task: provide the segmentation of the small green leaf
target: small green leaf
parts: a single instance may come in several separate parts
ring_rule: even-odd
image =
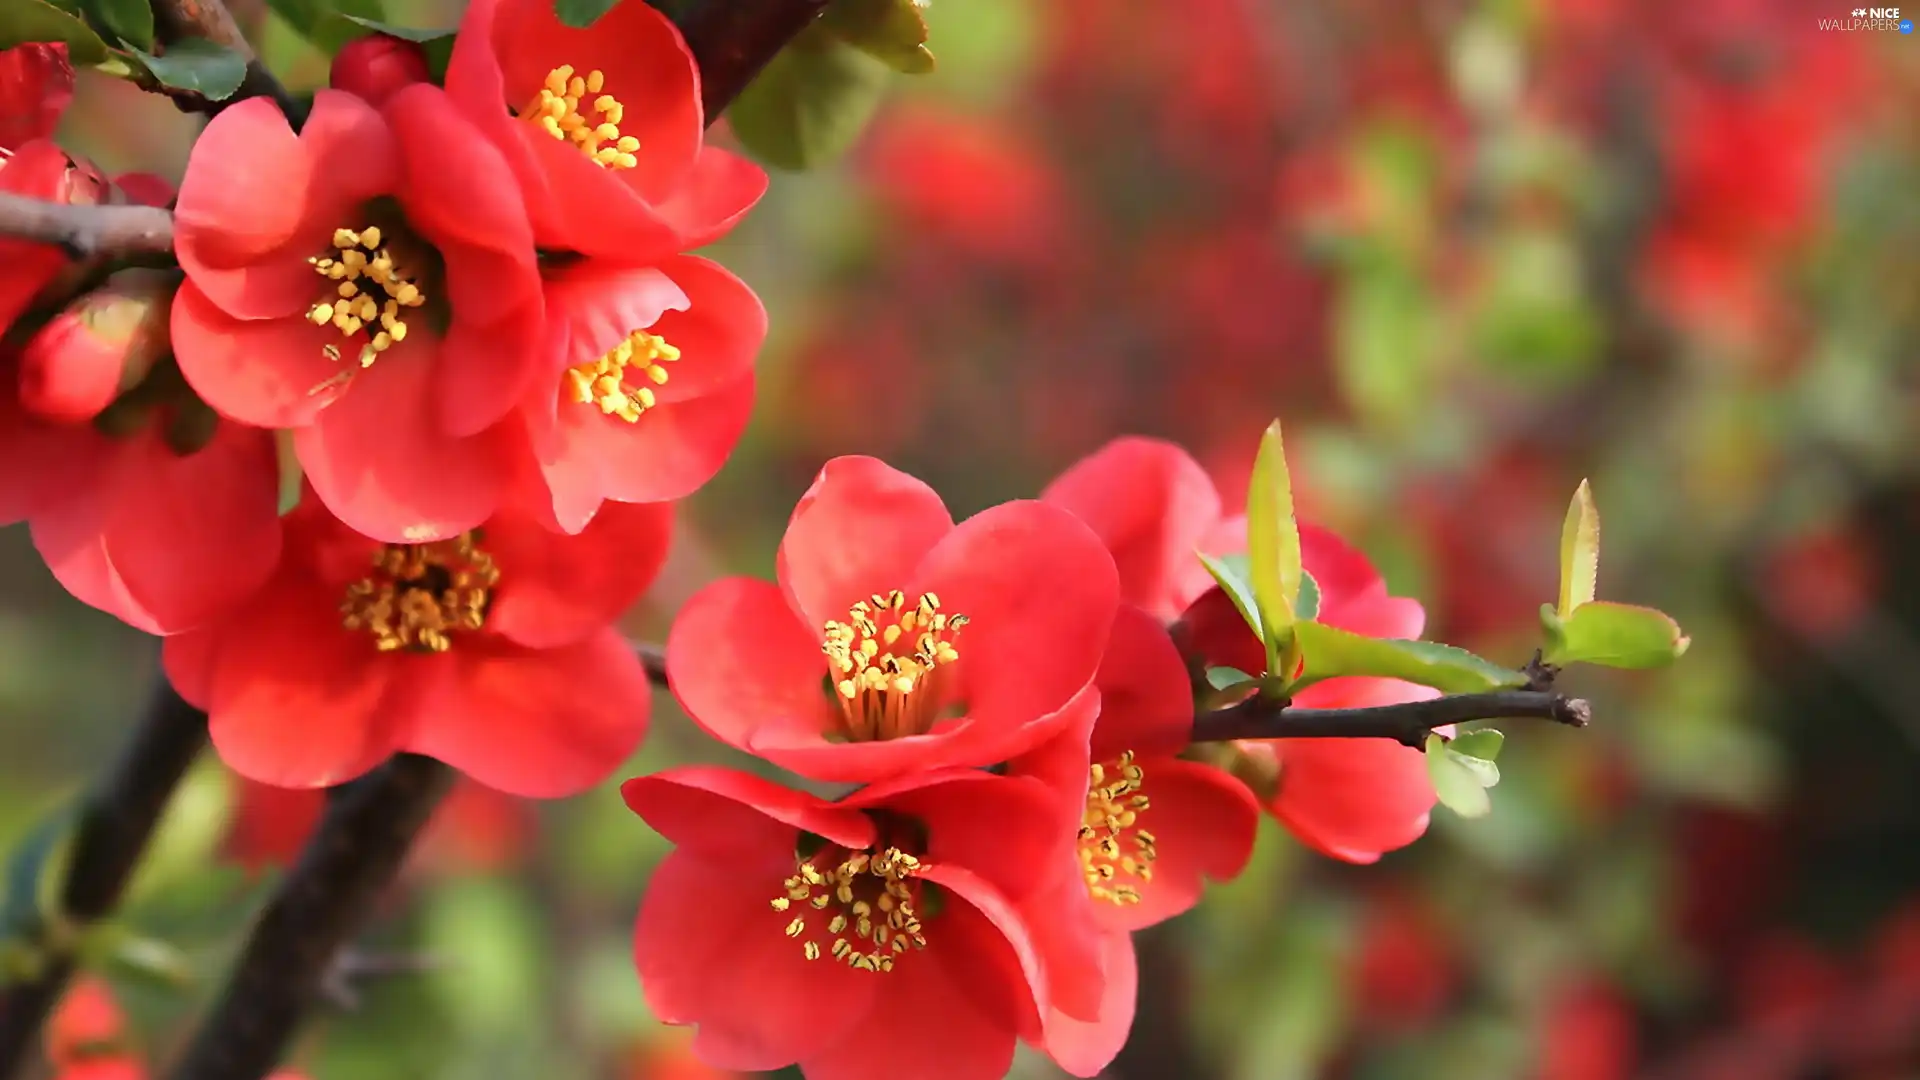
[[[1280,425],[1276,420],[1264,432],[1249,485],[1247,501],[1248,555],[1252,589],[1264,625],[1270,673],[1290,673],[1294,665],[1283,662],[1283,653],[1291,656],[1292,631],[1303,572],[1301,547]]]
[[[0,893],[0,937],[31,937],[46,924],[46,917],[57,900],[51,893],[51,877],[77,813],[77,804],[69,800],[38,821],[16,847],[7,862],[4,893]]]
[[[149,0],[84,0],[83,9],[90,22],[104,32],[103,36],[111,39],[116,38],[135,48],[146,49],[153,47],[154,19]]]
[[[1256,636],[1261,635],[1261,616],[1253,598],[1250,586],[1226,562],[1203,553],[1196,553],[1202,563]]]
[[[1300,590],[1295,606],[1294,613],[1298,621],[1311,621],[1317,617],[1321,601],[1321,593],[1316,581],[1311,574],[1303,570],[1301,575]]]
[[[1472,693],[1526,685],[1527,674],[1506,668],[1458,648],[1428,641],[1370,638],[1314,622],[1297,624],[1295,633],[1305,653],[1306,673],[1294,689],[1329,678],[1344,676],[1365,676],[1395,678],[1438,689],[1446,693]]]
[[[577,29],[589,28],[610,10],[619,0],[555,0],[554,5],[555,14],[564,25]]]
[[[100,63],[109,57],[107,44],[81,18],[43,0],[7,0],[0,7],[0,51],[24,44],[46,42],[58,42],[67,44],[71,62],[77,66]]]
[[[190,987],[197,978],[192,964],[181,950],[166,942],[137,935],[120,922],[106,922],[90,927],[79,948],[89,967],[110,967],[119,973],[169,989],[178,990]]]
[[[154,77],[166,86],[198,94],[211,101],[224,101],[240,88],[246,72],[246,59],[236,51],[206,39],[184,38],[168,45],[165,55],[156,56],[137,50],[135,54]]]
[[[1257,678],[1235,668],[1227,666],[1213,666],[1206,669],[1206,678],[1210,686],[1216,690],[1229,690],[1248,683],[1257,682]]]
[[[1558,612],[1564,618],[1581,605],[1592,601],[1596,594],[1600,535],[1600,517],[1588,483],[1584,478],[1572,498],[1563,527],[1560,550],[1560,582]]]
[[[1491,811],[1491,801],[1481,775],[1464,762],[1478,759],[1465,758],[1449,751],[1444,737],[1434,732],[1428,736],[1425,748],[1428,773],[1439,801],[1462,817],[1475,818],[1486,816]]]
[[[276,455],[278,466],[278,513],[282,518],[297,508],[302,498],[304,487],[304,472],[296,453],[291,430],[283,429],[275,432]]]
[[[1497,729],[1483,728],[1459,734],[1448,743],[1449,748],[1456,753],[1469,757],[1490,762],[1496,761],[1504,742],[1504,734]]]
[[[1691,641],[1671,617],[1653,608],[1606,602],[1589,602],[1576,607],[1570,616],[1561,620],[1550,606],[1543,606],[1542,615],[1548,639],[1543,658],[1549,664],[1587,663],[1618,668],[1651,668],[1671,663],[1685,653]]]
[[[835,0],[821,17],[821,24],[840,39],[883,62],[898,72],[914,75],[931,73],[935,67],[935,58],[927,47],[928,29],[923,12],[927,0]]]
[[[814,167],[838,156],[852,145],[875,112],[890,81],[890,72],[878,61],[814,25],[781,51],[741,94],[727,113],[736,137],[759,161],[777,168],[796,171]]]

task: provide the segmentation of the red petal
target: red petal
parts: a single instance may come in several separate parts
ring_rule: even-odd
[[[672,853],[652,872],[637,920],[634,947],[635,962],[649,1008],[666,1023],[699,1024],[692,1050],[715,1068],[756,1071],[780,1068],[839,1038],[869,1014],[883,977],[828,960],[807,961],[800,944],[781,933],[790,915],[770,910],[770,900],[785,893],[782,881],[794,870],[790,832],[785,854],[711,861],[685,848]],[[752,993],[742,993],[742,974],[751,973]]]
[[[1066,511],[1032,500],[992,507],[960,524],[935,546],[913,575],[911,592],[937,593],[945,613],[966,615],[970,621],[956,637],[968,716],[977,729],[967,737],[986,761],[998,760],[989,752],[995,740],[1018,741],[1026,724],[1058,711],[1091,683],[1108,642],[1118,603],[1118,582],[1111,558],[1093,532]]]
[[[776,559],[780,584],[812,630],[846,619],[850,605],[875,593],[905,588],[914,569],[953,528],[952,518],[937,494],[926,484],[871,457],[847,456],[828,461],[794,510]],[[957,610],[942,596],[949,610]]]
[[[223,762],[245,777],[275,786],[301,788],[333,786],[363,774],[399,749],[399,734],[410,718],[406,703],[429,665],[444,666],[443,657],[411,664],[404,658],[376,653],[370,637],[342,629],[337,622],[339,595],[307,582],[283,577],[241,614],[218,628],[208,707],[211,739]]]
[[[1184,660],[1164,625],[1141,609],[1124,603],[1118,610],[1109,642],[1095,681],[1101,699],[1099,720],[1093,731],[1091,755],[1096,760],[1106,760],[1130,749],[1137,754],[1174,754],[1188,745],[1194,713],[1191,679]]]
[[[197,395],[226,417],[261,427],[299,427],[311,423],[321,410],[341,396],[350,385],[336,378],[350,369],[324,355],[326,345],[341,347],[343,339],[333,327],[317,327],[303,317],[241,322],[227,315],[189,279],[181,285],[174,299],[171,322],[172,343],[180,371]],[[404,345],[381,358],[388,363],[411,345]]]
[[[796,831],[808,832],[854,851],[869,848],[875,841],[875,829],[869,816],[749,773],[712,766],[685,766],[626,781],[621,790],[628,807],[673,844],[719,861],[754,860],[777,855],[783,862],[782,879],[793,871]]]
[[[575,525],[591,517],[604,500],[641,503],[678,499],[693,493],[716,474],[734,449],[750,418],[756,389],[751,373],[729,386],[684,403],[658,405],[630,424],[587,407],[569,406],[558,429],[555,447],[541,466],[558,521]]]
[[[1042,884],[1070,853],[1071,833],[1058,828],[1057,800],[1045,785],[1035,779],[996,775],[975,769],[956,769],[938,773],[919,773],[864,788],[843,799],[839,805],[861,809],[886,809],[918,820],[927,830],[927,857],[942,864],[963,867],[987,881],[1008,898],[1018,900]]]
[[[672,507],[667,504],[632,506],[616,504],[607,507],[576,537],[560,536],[530,522],[496,518],[485,527],[481,543],[502,571],[487,620],[487,628],[527,648],[548,648],[581,640],[614,621],[644,595],[664,564],[672,531]]]
[[[1105,973],[1104,994],[1098,1013],[1099,1019],[1093,1022],[1079,1020],[1056,1009],[1050,1012],[1045,1022],[1044,1049],[1061,1068],[1076,1077],[1096,1077],[1108,1066],[1126,1042],[1134,1019],[1137,994],[1137,965],[1130,934],[1108,933],[1101,936],[1103,969]]]
[[[1372,863],[1383,853],[1409,844],[1425,833],[1431,808],[1436,800],[1421,752],[1384,739],[1302,739],[1269,742],[1281,764],[1280,787],[1269,808],[1299,840],[1327,855],[1350,862]],[[1353,707],[1436,696],[1436,692],[1388,680],[1340,679],[1316,685],[1298,699],[1303,706],[1331,707],[1336,703]],[[1385,684],[1365,688],[1358,684]]]
[[[309,215],[311,191],[329,180],[312,172],[315,163],[272,100],[254,97],[223,110],[204,128],[195,143],[175,204],[175,245],[178,258],[190,279],[228,313],[241,318],[267,318],[293,314],[316,299],[318,278],[303,259],[317,252],[291,249],[303,232],[337,227],[341,223],[313,221]]]
[[[581,642],[557,649],[467,648],[457,641],[451,651],[459,671],[440,710],[422,717],[408,739],[407,749],[443,760],[490,788],[522,797],[547,798],[575,795],[606,778],[635,751],[647,730],[651,691],[644,669],[623,638],[610,628]]]
[[[768,174],[751,161],[739,155],[711,146],[703,146],[686,181],[668,198],[655,204],[655,210],[679,237],[679,246],[683,251],[701,248],[725,236],[764,195],[769,185]]]
[[[1165,622],[1178,616],[1188,597],[1180,595],[1205,537],[1220,519],[1222,507],[1217,489],[1203,468],[1181,447],[1161,440],[1130,436],[1115,440],[1067,469],[1044,490],[1040,499],[1069,511],[1088,524],[1109,549],[1118,569],[1123,600],[1142,607]]]
[[[13,386],[0,382],[0,460],[14,465],[0,470],[0,524],[10,524],[27,518],[97,484],[96,472],[110,460],[110,444],[89,425],[52,425],[20,410]],[[10,366],[0,364],[0,381],[13,374]]]
[[[1139,762],[1145,774],[1144,791],[1151,805],[1139,814],[1136,826],[1118,837],[1123,849],[1130,847],[1136,829],[1146,829],[1154,835],[1157,853],[1151,881],[1128,880],[1142,897],[1138,904],[1116,904],[1096,898],[1094,904],[1097,921],[1108,930],[1136,930],[1159,922],[1192,908],[1200,898],[1205,878],[1223,882],[1239,875],[1251,854],[1259,822],[1259,804],[1243,783],[1214,766],[1169,758],[1157,758]],[[1295,740],[1300,743],[1332,740]]]
[[[670,380],[656,390],[659,402],[668,403],[687,401],[732,386],[753,371],[753,362],[766,337],[768,321],[764,306],[746,284],[714,262],[692,256],[679,256],[662,261],[661,269],[683,290],[689,304],[662,313],[651,330],[679,349],[683,359],[670,365]]]
[[[402,355],[395,348],[357,375],[348,391],[294,437],[298,456],[315,493],[340,520],[363,534],[386,542],[419,543],[448,538],[477,527],[491,515],[499,498],[504,471],[505,430],[469,439],[453,439],[439,432],[434,405],[448,391],[436,379],[439,343],[423,337],[417,347],[410,338]]]
[[[74,72],[65,45],[54,43],[28,43],[0,51],[0,150],[12,149],[34,140],[51,138],[60,118],[73,98]]]
[[[588,259],[550,274],[545,280],[545,297],[549,316],[568,330],[565,363],[570,366],[593,362],[614,349],[636,331],[651,328],[668,310],[685,310],[689,297],[673,279],[658,269]]]
[[[790,741],[824,743],[824,733],[834,728],[837,714],[824,689],[827,668],[818,638],[801,627],[774,585],[748,578],[729,578],[709,585],[689,600],[676,617],[667,642],[667,666],[670,688],[688,716],[712,736],[732,746],[746,750],[772,732],[784,733]]]
[[[1099,1017],[1106,989],[1101,950],[1103,933],[1094,916],[1094,901],[1089,894],[1077,854],[1064,850],[1049,869],[1049,879],[1041,889],[1020,901],[1021,911],[1046,975],[1046,997],[1050,1004],[1050,1012],[1089,1021]]]

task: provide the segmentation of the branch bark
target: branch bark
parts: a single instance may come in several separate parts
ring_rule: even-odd
[[[169,799],[207,740],[206,716],[182,700],[162,678],[136,732],[112,770],[101,776],[81,807],[71,858],[60,896],[61,914],[80,929],[111,914],[132,875]],[[75,967],[71,953],[52,955],[38,978],[0,989],[0,1078],[15,1075],[27,1055],[35,1035],[60,997]]]
[[[176,1080],[259,1080],[277,1065],[305,1012],[321,998],[341,948],[365,921],[455,776],[450,767],[419,755],[399,755],[368,776],[336,791],[317,832],[260,916],[220,999],[171,1076]]]
[[[651,643],[642,642],[633,644],[635,651],[641,660],[651,683],[657,687],[664,688],[668,686],[665,651],[663,646]]]
[[[1546,690],[1518,689],[1457,695],[1388,705],[1354,708],[1295,708],[1289,702],[1268,700],[1257,696],[1195,718],[1192,742],[1210,742],[1246,739],[1320,738],[1388,738],[1413,748],[1420,748],[1433,728],[1476,720],[1515,718],[1543,719],[1573,727],[1585,727],[1592,717],[1589,702]]]
[[[170,211],[155,207],[124,205],[101,205],[56,203],[0,192],[0,236],[58,245],[74,260],[103,255],[171,254],[174,234],[174,218]]]
[[[710,126],[775,55],[813,22],[825,9],[829,0],[700,0],[676,22],[698,65],[701,79],[702,104],[707,122]]]

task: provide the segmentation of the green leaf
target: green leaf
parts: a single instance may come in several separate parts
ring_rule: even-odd
[[[149,72],[165,86],[198,94],[212,101],[223,101],[237,91],[245,77],[246,59],[238,52],[209,40],[194,38],[186,38],[169,44],[164,56],[156,56],[137,50],[133,50]]]
[[[1558,613],[1564,618],[1581,605],[1592,601],[1596,594],[1600,535],[1600,517],[1588,483],[1584,478],[1572,498],[1563,527],[1560,550],[1560,583]]]
[[[269,7],[294,30],[325,55],[331,56],[349,41],[364,35],[364,29],[372,29],[397,37],[415,40],[405,28],[391,28],[384,25],[385,12],[382,0],[268,0]]]
[[[278,464],[278,513],[282,518],[297,508],[303,495],[304,485],[304,471],[297,457],[291,430],[283,429],[275,432],[276,455]]]
[[[118,39],[135,48],[146,49],[152,47],[154,32],[154,16],[148,0],[84,0],[83,9],[89,21],[105,32],[103,36]]]
[[[1300,590],[1294,608],[1295,618],[1300,621],[1310,621],[1317,617],[1321,601],[1321,593],[1316,581],[1311,574],[1303,570],[1301,575]]]
[[[1473,818],[1483,817],[1491,811],[1491,801],[1481,774],[1464,762],[1480,759],[1465,758],[1449,751],[1445,737],[1433,732],[1426,741],[1426,762],[1430,779],[1440,802],[1462,817]]]
[[[1257,678],[1235,668],[1227,666],[1213,666],[1206,669],[1206,678],[1210,686],[1216,690],[1227,690],[1258,681]]]
[[[121,923],[107,922],[90,927],[79,949],[88,967],[110,967],[119,973],[172,990],[186,989],[196,981],[196,971],[182,950],[166,942],[138,935]]]
[[[1247,500],[1248,556],[1252,589],[1263,622],[1270,673],[1289,675],[1295,665],[1282,661],[1292,653],[1294,614],[1303,576],[1301,544],[1280,425],[1276,420],[1263,434],[1249,486]]]
[[[555,0],[554,5],[555,14],[564,25],[577,29],[585,29],[590,27],[610,10],[619,0]]]
[[[934,70],[935,58],[926,46],[929,34],[924,14],[925,0],[835,0],[821,17],[821,24],[841,40],[876,58],[900,73],[913,75],[926,74]]]
[[[58,42],[67,44],[71,62],[77,66],[94,64],[107,60],[109,53],[107,45],[82,19],[42,0],[6,0],[0,7],[0,51],[24,44],[46,42]]]
[[[1549,639],[1542,659],[1551,664],[1587,663],[1629,669],[1658,667],[1675,661],[1690,647],[1690,640],[1671,617],[1653,608],[1606,602],[1592,602],[1580,605],[1565,620],[1558,617],[1551,606],[1542,605],[1542,618]]]
[[[1257,636],[1261,635],[1261,617],[1248,583],[1225,562],[1203,553],[1196,553],[1203,565],[1230,600],[1249,627]]]
[[[1305,654],[1306,672],[1294,689],[1329,678],[1344,676],[1366,676],[1395,678],[1438,689],[1446,693],[1472,693],[1526,685],[1527,674],[1497,665],[1462,649],[1433,642],[1401,639],[1374,639],[1314,622],[1297,624],[1295,633]]]
[[[1456,753],[1480,760],[1491,762],[1497,759],[1504,742],[1504,736],[1501,731],[1491,728],[1482,728],[1456,735],[1448,744],[1449,748]]]
[[[815,26],[804,32],[774,58],[728,110],[732,129],[742,144],[764,164],[797,172],[833,159],[851,146],[875,112],[890,81],[890,73],[882,63]]]
[[[51,894],[51,877],[77,813],[78,803],[67,801],[40,819],[14,849],[7,862],[4,893],[0,893],[0,937],[21,937],[34,935],[44,924],[50,909],[57,901]]]

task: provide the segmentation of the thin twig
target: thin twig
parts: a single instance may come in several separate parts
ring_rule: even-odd
[[[162,678],[139,726],[114,767],[101,777],[82,805],[72,844],[72,855],[61,892],[60,915],[77,930],[108,916],[117,904],[169,800],[207,740],[206,716],[182,700]],[[70,952],[48,956],[39,977],[0,988],[0,1078],[18,1072],[39,1028],[62,993],[75,965]],[[78,935],[63,935],[69,943]]]
[[[58,245],[76,260],[104,255],[163,254],[172,252],[175,221],[171,212],[154,206],[65,204],[0,193],[0,236]]]
[[[1192,742],[1210,742],[1243,739],[1321,738],[1388,738],[1414,748],[1422,746],[1428,733],[1437,727],[1483,719],[1524,718],[1543,719],[1573,727],[1586,727],[1592,715],[1588,702],[1549,691],[1523,689],[1454,695],[1395,704],[1354,708],[1295,708],[1287,702],[1254,697],[1196,718]]]
[[[641,660],[651,683],[658,687],[664,688],[668,686],[665,649],[662,645],[640,642],[633,645],[634,650]]]
[[[763,68],[826,9],[828,0],[699,0],[676,22],[699,67],[703,107],[707,123],[711,125]]]
[[[276,1067],[304,1013],[321,999],[340,950],[365,919],[400,868],[411,845],[453,780],[453,769],[432,759],[401,754],[368,776],[335,792],[318,830],[259,918],[220,1000],[171,1075],[177,1080],[258,1080]]]

